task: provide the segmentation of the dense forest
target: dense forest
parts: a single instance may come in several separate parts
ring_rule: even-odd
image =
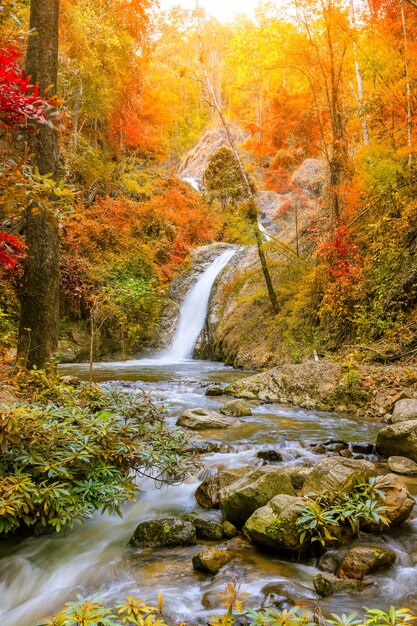
[[[190,624],[233,625],[401,626],[417,618],[417,535],[413,511],[417,487],[417,5],[414,0],[268,0],[228,21],[217,20],[204,7],[161,9],[157,0],[3,0],[0,6],[0,615],[1,626],[89,626]]]

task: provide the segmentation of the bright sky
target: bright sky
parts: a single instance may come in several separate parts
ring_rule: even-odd
[[[199,0],[199,3],[202,8],[205,8],[208,14],[214,16],[222,22],[232,21],[237,13],[247,13],[248,15],[252,15],[254,8],[258,5],[260,0]],[[195,9],[195,0],[160,0],[160,5],[163,10],[165,10],[173,6],[178,5],[185,9]]]

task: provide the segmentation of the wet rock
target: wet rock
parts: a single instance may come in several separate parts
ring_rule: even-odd
[[[350,444],[350,448],[354,454],[362,454],[364,455],[375,454],[375,444],[367,442],[354,442]]]
[[[250,405],[242,400],[237,399],[235,400],[230,400],[220,407],[220,412],[224,415],[231,416],[236,418],[241,417],[248,416],[252,415],[252,411]]]
[[[257,452],[256,457],[257,458],[271,464],[276,463],[282,462],[283,458],[282,454],[278,451],[272,449],[268,449],[266,450],[262,450]]]
[[[246,474],[253,471],[253,468],[243,467],[245,468],[239,468],[221,471],[213,476],[209,476],[200,484],[195,493],[195,497],[199,505],[206,509],[219,508],[219,493],[221,489],[229,485]]]
[[[215,384],[208,386],[205,391],[205,395],[209,397],[215,397],[223,395],[224,391],[224,386],[220,384]]]
[[[353,457],[353,453],[348,448],[340,450],[339,455],[342,457],[347,458],[351,458]]]
[[[319,445],[314,446],[312,450],[313,453],[322,455],[327,453],[327,451],[326,446],[322,444],[317,444]]]
[[[227,445],[225,450],[225,444],[218,442],[201,441],[194,443],[194,445],[187,449],[187,452],[190,451],[200,455],[207,454],[216,453],[224,451],[227,452],[233,450],[226,449],[230,447]]]
[[[289,477],[294,490],[298,491],[302,489],[308,476],[309,476],[313,468],[302,466],[292,466],[284,468]]]
[[[239,533],[236,527],[231,523],[226,520],[226,521],[223,522],[223,531],[225,536],[230,539],[234,538],[234,537],[238,536]]]
[[[269,583],[262,588],[261,592],[264,596],[264,599],[262,603],[262,608],[268,608],[272,607],[278,609],[288,609],[295,605],[288,596],[283,593],[282,587],[282,583]]]
[[[329,573],[319,573],[314,577],[313,582],[315,588],[318,594],[324,597],[330,596],[339,593],[354,593],[362,590],[362,582],[359,580],[343,580]]]
[[[338,568],[341,560],[343,556],[338,550],[328,550],[322,555],[321,555],[316,564],[317,568],[324,572],[334,574]]]
[[[2,384],[0,388],[0,404],[8,405],[20,402],[16,395],[16,390],[11,386]]]
[[[406,521],[410,516],[415,504],[415,499],[408,491],[406,487],[399,477],[394,474],[387,474],[378,479],[376,486],[383,491],[385,498],[382,503],[386,510],[382,513],[388,518],[390,527],[395,527]],[[363,524],[363,529],[372,531],[378,529],[378,524],[369,523]]]
[[[417,475],[417,463],[408,458],[397,456],[393,456],[388,458],[388,466],[390,470],[394,473],[402,475]]]
[[[220,429],[224,429],[229,427],[235,423],[235,422],[213,411],[201,408],[194,408],[186,411],[181,415],[177,421],[177,425],[193,430]]]
[[[294,495],[294,491],[288,474],[284,469],[271,466],[265,466],[243,476],[243,477],[220,490],[219,498],[220,500],[220,508],[225,519],[238,526],[242,526],[255,510],[267,504],[275,495],[282,494]]]
[[[363,460],[345,459],[341,457],[331,457],[322,459],[311,471],[305,482],[303,489],[303,494],[312,493],[321,493],[324,491],[331,493],[335,493],[339,491],[349,492],[356,482],[365,482],[371,477],[377,474],[375,466],[370,462]]]
[[[197,540],[198,539],[209,541],[221,541],[224,535],[223,524],[219,521],[210,517],[192,513],[184,516],[184,518],[190,521],[195,527]]]
[[[137,547],[168,547],[194,545],[196,542],[196,531],[192,522],[174,517],[167,517],[157,519],[144,521],[139,524],[131,538],[129,544]]]
[[[235,558],[235,554],[233,552],[215,547],[208,547],[194,555],[192,560],[193,568],[208,574],[217,574],[220,569]]]
[[[384,568],[394,563],[396,559],[396,555],[393,550],[386,548],[382,548],[375,546],[357,546],[350,549],[343,558],[338,569],[337,576],[342,579],[349,579],[362,580],[367,574]]]
[[[411,420],[417,420],[417,399],[404,398],[399,400],[395,404],[394,409],[391,418],[391,423],[393,424],[401,422],[405,422]]]
[[[336,441],[334,442],[326,443],[324,444],[327,450],[327,451],[334,452],[338,453],[346,449],[348,449],[348,444],[345,442],[340,441]]]
[[[81,383],[81,380],[76,376],[67,375],[65,376],[61,376],[59,380],[61,384],[68,386],[78,387]]]
[[[222,607],[223,600],[220,596],[220,592],[208,591],[202,597],[201,602],[202,606],[206,609],[214,609]]]
[[[250,538],[253,543],[277,551],[296,551],[300,546],[299,535],[297,523],[300,514],[300,510],[305,504],[305,499],[284,494],[275,496],[267,505],[257,509],[247,521],[243,528],[244,533]]]
[[[388,458],[392,456],[403,456],[417,462],[417,420],[408,420],[383,427],[377,437],[377,448],[378,452]]]

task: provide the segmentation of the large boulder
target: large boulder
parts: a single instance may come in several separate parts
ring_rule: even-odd
[[[328,166],[324,160],[313,158],[308,158],[301,165],[294,173],[291,180],[292,184],[299,187],[304,190],[318,196],[322,193],[324,187],[328,181],[329,173]]]
[[[220,413],[227,416],[231,416],[237,418],[247,416],[252,416],[252,411],[250,405],[246,402],[239,399],[231,400],[220,407]]]
[[[406,521],[410,516],[415,504],[415,499],[408,491],[406,487],[399,477],[393,474],[388,474],[379,478],[375,486],[383,491],[385,498],[381,504],[385,507],[384,516],[388,519],[390,527],[394,527],[399,525]],[[376,530],[378,526],[374,526],[372,523],[363,525],[365,530]]]
[[[388,458],[388,466],[391,471],[396,474],[405,475],[417,475],[417,463],[408,458],[397,456],[393,456]]]
[[[325,597],[333,595],[337,593],[354,593],[362,590],[362,581],[352,579],[348,580],[340,579],[332,574],[323,572],[316,575],[313,580],[314,586],[318,594]]]
[[[300,515],[300,509],[306,504],[303,498],[283,494],[276,496],[264,506],[256,510],[246,522],[243,528],[244,533],[250,538],[253,543],[277,551],[282,551],[289,552],[297,550],[300,546],[299,529],[298,531],[297,521]]]
[[[194,525],[196,532],[196,537],[198,540],[215,541],[221,541],[224,535],[223,524],[219,521],[211,517],[204,515],[200,515],[196,513],[191,513],[183,516],[183,519],[190,521]]]
[[[391,423],[396,423],[403,422],[411,420],[417,420],[417,399],[404,398],[397,401],[395,404],[392,416],[391,417]]]
[[[319,494],[324,492],[333,493],[340,491],[349,492],[356,482],[366,482],[371,477],[377,474],[376,467],[370,462],[363,460],[357,460],[340,457],[323,458],[312,470],[306,478],[303,489],[303,494],[315,493]]]
[[[377,546],[364,546],[360,545],[352,548],[346,553],[341,562],[336,576],[342,579],[349,579],[362,580],[368,574],[386,567],[393,564],[396,559],[396,555],[393,550],[386,548],[381,548]]]
[[[385,426],[378,434],[377,441],[377,448],[378,452],[387,457],[396,456],[403,456],[417,462],[417,420],[409,420]]]
[[[194,555],[192,560],[193,568],[208,574],[215,574],[225,565],[235,558],[235,552],[225,549],[214,547],[208,547]]]
[[[192,522],[174,517],[167,517],[157,519],[144,521],[139,524],[131,538],[129,544],[137,547],[166,547],[194,545],[196,542],[196,531]]]
[[[215,412],[202,408],[194,408],[185,411],[177,420],[177,425],[193,430],[222,429],[228,428],[236,422]]]
[[[242,526],[255,510],[267,504],[276,495],[280,494],[295,495],[290,478],[285,470],[281,468],[272,466],[265,466],[245,475],[240,479],[221,489],[219,496],[220,502],[220,508],[223,514],[224,518],[238,526]]]
[[[204,479],[195,492],[195,498],[200,506],[207,509],[219,508],[219,493],[221,489],[229,485],[246,474],[253,471],[252,468],[244,467],[220,471],[214,475]]]

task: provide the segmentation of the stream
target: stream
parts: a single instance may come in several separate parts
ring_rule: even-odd
[[[314,560],[304,562],[290,561],[254,548],[226,566],[213,578],[194,572],[191,561],[199,546],[164,549],[141,549],[130,547],[128,541],[139,522],[154,517],[193,511],[202,511],[193,495],[201,481],[201,473],[181,485],[158,488],[150,479],[141,480],[137,501],[124,507],[124,516],[98,515],[68,532],[27,539],[19,543],[5,541],[0,546],[0,626],[35,626],[40,619],[59,609],[67,600],[75,600],[78,594],[116,602],[131,594],[156,604],[158,592],[162,592],[167,616],[191,624],[204,623],[219,605],[217,594],[235,577],[250,596],[246,604],[259,609],[268,593],[278,593],[305,607],[314,607],[316,600],[312,580],[317,571]],[[270,448],[279,449],[283,456],[283,465],[313,464],[321,458],[312,453],[310,443],[336,439],[374,442],[380,425],[327,413],[304,410],[278,404],[254,405],[252,416],[242,418],[239,424],[231,429],[206,431],[200,435],[202,440],[227,444],[224,451],[206,455],[203,460],[208,470],[260,464],[256,452]],[[127,391],[145,390],[166,407],[168,423],[173,425],[184,409],[199,407],[218,410],[226,397],[205,397],[205,387],[214,382],[227,383],[250,374],[217,363],[188,359],[178,360],[168,351],[155,357],[118,363],[100,363],[95,366],[95,380],[107,387],[120,386]],[[355,596],[339,595],[320,601],[324,612],[351,612],[365,606],[385,608],[392,604],[417,610],[417,520],[391,533],[386,542],[397,552],[397,564],[389,570],[370,577],[374,583]],[[61,372],[88,380],[88,367],[85,363],[61,366]],[[209,291],[218,273],[211,271],[212,282],[205,280],[204,289]],[[211,266],[190,291],[195,291]],[[201,329],[196,327],[193,331],[196,340]],[[218,517],[220,512],[213,511],[208,514]],[[182,317],[191,312],[182,310]]]

